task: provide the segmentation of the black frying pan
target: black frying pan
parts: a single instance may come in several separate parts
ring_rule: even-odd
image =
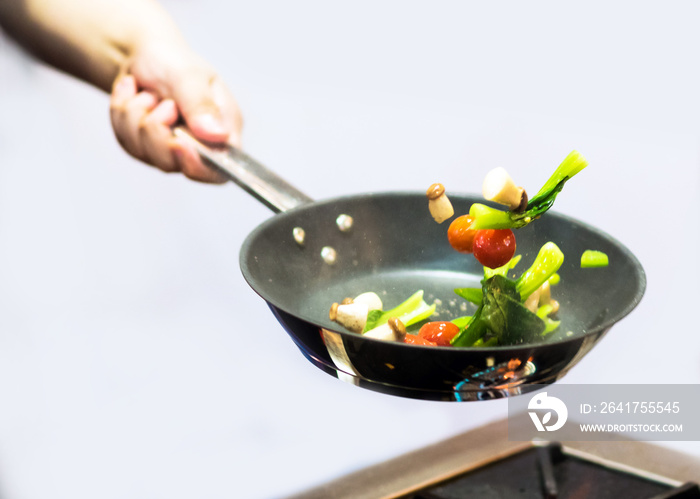
[[[371,339],[348,332],[327,318],[331,303],[371,290],[381,295],[386,308],[393,307],[419,289],[424,289],[426,301],[440,300],[437,319],[448,320],[475,311],[471,303],[466,310],[452,290],[457,287],[477,287],[484,271],[474,258],[455,252],[446,241],[447,222],[438,226],[430,216],[425,193],[371,193],[315,202],[236,149],[215,150],[197,143],[201,156],[276,212],[282,212],[264,222],[247,237],[240,252],[240,264],[245,279],[262,298],[308,360],[321,369],[353,384],[385,393],[423,399],[457,401],[481,400],[521,394],[561,378],[605,335],[612,325],[630,313],[642,298],[647,280],[639,262],[623,245],[605,233],[569,217],[552,213],[516,232],[518,251],[524,259],[515,270],[527,269],[544,241],[555,241],[565,255],[560,284],[553,289],[553,295],[560,303],[560,328],[542,343],[503,347],[473,348],[425,347]],[[596,249],[609,254],[609,267],[581,270],[579,259],[584,249]],[[467,213],[472,203],[484,201],[473,196],[449,194],[457,214]],[[343,213],[355,219],[351,231],[340,232],[335,220]],[[332,266],[321,257],[322,247],[333,247],[338,257]],[[303,246],[294,240],[293,229],[301,226],[306,233]]]

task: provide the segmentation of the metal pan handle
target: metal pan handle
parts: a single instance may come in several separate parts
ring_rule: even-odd
[[[313,199],[300,191],[276,174],[240,150],[230,145],[216,146],[206,144],[193,137],[185,127],[179,126],[173,129],[174,135],[189,141],[193,144],[205,163],[224,173],[227,177],[269,208],[277,213],[287,211],[298,206],[311,203]]]

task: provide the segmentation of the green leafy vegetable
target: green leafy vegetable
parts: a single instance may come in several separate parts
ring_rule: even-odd
[[[406,300],[393,309],[387,311],[375,310],[369,312],[363,333],[369,331],[387,322],[389,318],[395,317],[402,321],[406,327],[410,326],[428,318],[435,312],[436,304],[429,305],[423,300],[424,290],[419,290]]]
[[[476,347],[482,347],[497,346],[498,344],[498,338],[494,337],[492,337],[484,341],[484,338],[481,338],[475,342],[473,346]]]
[[[485,277],[482,282],[481,299],[477,303],[477,288],[455,288],[455,293],[479,305],[471,320],[464,326],[459,324],[461,329],[451,342],[453,346],[467,347],[487,344],[494,337],[500,346],[534,341],[553,331],[559,326],[559,322],[548,317],[554,308],[550,305],[541,306],[536,315],[522,303],[542,285],[550,280],[562,265],[564,256],[556,244],[549,242],[543,245],[532,265],[516,280],[508,279],[507,272],[518,263],[521,257],[517,256],[507,264],[495,270],[485,269]]]
[[[521,255],[515,255],[509,262],[502,266],[495,269],[492,269],[488,267],[484,267],[484,278],[488,279],[489,278],[495,275],[500,275],[504,277],[507,277],[508,272],[512,269],[518,264],[521,259]]]
[[[479,305],[481,304],[483,295],[481,288],[458,288],[453,291],[459,296],[474,304]]]
[[[458,326],[461,329],[465,328],[468,324],[472,317],[473,316],[464,316],[452,320],[451,322]]]
[[[542,333],[543,337],[555,330],[559,327],[561,321],[554,320],[549,317],[553,310],[553,306],[550,304],[546,304],[539,307],[536,315],[544,321],[545,325],[545,329]]]
[[[470,209],[470,214],[476,219],[470,228],[475,230],[486,229],[506,229],[521,228],[540,216],[550,208],[568,180],[581,171],[588,164],[584,157],[576,151],[572,151],[564,160],[534,197],[530,199],[524,212],[518,213],[511,211],[506,212],[478,203],[473,204]]]
[[[558,285],[561,279],[560,275],[558,273],[554,273],[548,280],[550,286],[554,286]]]
[[[608,266],[609,262],[607,254],[600,251],[594,250],[585,250],[581,257],[581,268],[590,268],[603,267]]]
[[[496,275],[483,281],[483,300],[467,327],[452,339],[452,346],[472,346],[486,335],[486,333],[490,333],[498,339],[498,343],[502,345],[514,344],[535,341],[546,328],[544,321],[530,311],[522,304],[520,295],[516,288],[516,282],[500,275]]]

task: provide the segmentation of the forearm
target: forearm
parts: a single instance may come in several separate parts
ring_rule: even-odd
[[[168,15],[158,4],[151,0],[0,0],[0,25],[16,40],[39,58],[52,65],[104,90],[109,91],[116,76],[132,56],[136,49],[152,41],[160,43],[184,44],[177,28]]]

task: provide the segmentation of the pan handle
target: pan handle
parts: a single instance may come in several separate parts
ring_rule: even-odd
[[[230,145],[218,146],[208,145],[193,137],[187,129],[181,126],[176,126],[173,130],[174,135],[189,141],[193,144],[205,163],[220,171],[254,197],[276,213],[287,211],[298,206],[311,203],[313,199],[301,192],[276,174],[240,150]]]

